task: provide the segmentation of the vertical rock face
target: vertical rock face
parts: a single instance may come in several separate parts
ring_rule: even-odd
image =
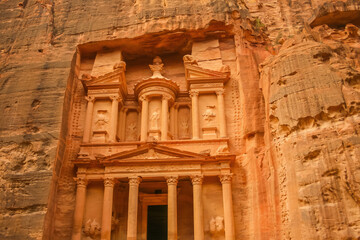
[[[282,233],[283,238],[302,239],[324,238],[329,239],[356,238],[358,234],[359,187],[357,177],[359,154],[359,88],[360,70],[358,61],[359,57],[359,41],[358,28],[349,24],[342,30],[332,29],[326,26],[319,26],[309,32],[305,32],[296,39],[291,39],[285,42],[278,55],[268,59],[263,64],[261,79],[266,105],[266,114],[269,130],[271,150],[276,159],[278,166],[279,188],[283,228]]]
[[[210,68],[220,67],[219,61],[232,67],[232,78],[226,88],[227,121],[229,130],[230,152],[237,156],[234,163],[233,192],[236,239],[338,239],[357,238],[360,234],[359,195],[360,174],[359,170],[360,142],[359,135],[360,77],[359,2],[354,0],[343,1],[309,0],[279,1],[221,1],[217,0],[191,1],[88,1],[26,0],[21,2],[0,1],[0,109],[2,113],[0,123],[0,239],[70,239],[75,196],[74,167],[68,159],[76,157],[78,147],[75,143],[83,134],[74,130],[84,116],[77,114],[76,109],[84,107],[79,99],[74,98],[81,91],[78,77],[87,71],[79,67],[80,50],[96,49],[101,50],[122,46],[129,39],[136,43],[131,49],[143,44],[145,52],[139,53],[134,50],[133,55],[147,55],[177,53],[184,54],[198,46],[199,65]],[[223,38],[218,45],[205,49],[193,42]]]

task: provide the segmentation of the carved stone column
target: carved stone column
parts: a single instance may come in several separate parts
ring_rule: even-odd
[[[83,142],[90,142],[91,134],[91,130],[93,111],[95,98],[92,96],[87,96],[86,99],[88,101],[87,106],[85,122],[84,129]]]
[[[126,108],[124,108],[122,112],[122,117],[121,130],[122,128],[121,133],[121,137],[122,141],[125,141],[126,139],[126,118],[128,109]]]
[[[198,175],[190,177],[192,181],[193,187],[193,203],[194,223],[194,240],[204,240],[204,231],[203,212],[202,191],[202,185],[203,177],[199,175]]]
[[[118,119],[118,109],[119,97],[117,96],[110,96],[110,98],[112,101],[111,113],[110,122],[110,127],[109,138],[110,142],[116,142],[117,123]]]
[[[138,205],[138,190],[141,179],[140,177],[131,177],[133,178],[129,178],[129,192],[128,213],[127,234],[127,240],[136,240],[137,238],[137,225]]]
[[[166,178],[168,187],[168,240],[177,240],[177,186],[178,178],[173,176]]]
[[[199,139],[199,109],[198,98],[199,92],[197,91],[191,90],[190,93],[190,95],[192,99],[192,119],[193,135],[193,139]]]
[[[145,141],[147,140],[148,124],[148,101],[147,97],[143,96],[140,99],[141,102],[142,100],[142,104],[141,121],[141,141]]]
[[[223,199],[224,213],[225,236],[225,240],[234,240],[235,238],[234,218],[233,213],[232,191],[231,183],[232,175],[233,174],[225,174],[227,175],[223,175],[219,176],[220,180],[222,184]]]
[[[74,218],[72,236],[72,240],[80,240],[81,238],[83,219],[84,211],[86,198],[86,194],[87,180],[83,178],[75,178],[76,183],[77,181],[76,201],[75,205]]]
[[[103,206],[102,217],[101,236],[101,240],[110,240],[111,236],[111,223],[112,217],[113,197],[113,191],[115,183],[114,179],[110,178],[106,178],[105,180],[104,178],[104,191]]]
[[[174,108],[174,132],[175,130],[174,134],[174,138],[177,139],[178,139],[178,110],[179,106],[177,104]]]
[[[175,136],[175,105],[173,104],[170,108],[170,131],[173,137]]]
[[[224,90],[218,90],[217,92],[216,90],[218,106],[219,119],[219,123],[220,127],[219,126],[220,132],[220,137],[223,138],[227,137],[226,128],[225,108],[224,101]]]
[[[161,120],[161,140],[167,140],[168,136],[168,102],[170,98],[167,96],[163,96],[162,99],[162,103]]]

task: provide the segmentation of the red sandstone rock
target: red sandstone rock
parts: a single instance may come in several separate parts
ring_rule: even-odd
[[[85,159],[95,160],[121,152],[133,151],[137,144],[124,145],[116,143],[121,149],[106,144],[97,152],[90,147],[80,147],[83,141],[86,106],[84,84],[99,81],[113,81],[120,71],[126,76],[127,96],[122,103],[132,109],[123,123],[126,128],[115,133],[119,142],[135,142],[140,135],[140,127],[132,124],[138,117],[134,88],[142,79],[151,77],[152,73],[148,67],[154,56],[161,56],[164,66],[160,75],[178,85],[179,116],[191,116],[191,98],[186,80],[187,69],[183,61],[183,55],[192,54],[189,61],[195,81],[207,75],[219,79],[226,75],[224,102],[228,141],[211,139],[197,145],[188,140],[193,136],[193,123],[179,120],[167,128],[179,142],[169,140],[158,152],[149,150],[140,159],[147,159],[162,156],[159,152],[173,148],[210,157],[232,154],[236,156],[231,168],[234,222],[236,239],[356,239],[359,235],[359,105],[360,54],[359,31],[359,3],[355,1],[300,0],[271,2],[272,1],[162,1],[88,1],[84,2],[70,1],[1,1],[0,6],[0,107],[3,113],[0,122],[0,203],[0,239],[71,239],[76,191],[74,178],[78,168],[74,166]],[[223,239],[225,235],[220,219],[224,217],[221,183],[218,178],[208,177],[203,184],[205,239]],[[81,230],[84,237],[98,239],[101,233],[104,186],[103,182],[92,182],[88,189],[87,218],[83,221]],[[193,180],[187,178],[178,182],[178,234],[183,239],[193,239]],[[110,219],[113,236],[122,238],[127,231],[127,200],[129,189],[128,184],[116,185],[114,205],[117,215]],[[214,127],[204,126],[218,114],[208,102],[217,102],[215,96],[200,96],[200,129],[209,138],[217,138],[221,125]],[[158,184],[140,183],[140,192],[162,189],[167,191],[167,181],[164,177]],[[110,121],[110,106],[105,113],[100,110],[99,126]],[[153,131],[151,136],[158,139],[159,131]],[[157,198],[166,205],[166,196]],[[100,136],[105,131],[101,129],[96,133]]]

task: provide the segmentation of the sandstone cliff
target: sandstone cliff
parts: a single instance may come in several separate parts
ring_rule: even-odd
[[[72,118],[73,96],[77,88],[77,48],[119,45],[128,38],[143,44],[155,39],[159,45],[153,44],[149,54],[179,51],[186,47],[173,40],[175,35],[190,39],[216,38],[222,35],[235,40],[237,72],[233,73],[227,104],[232,104],[233,110],[227,117],[233,131],[230,137],[231,151],[237,155],[233,188],[237,239],[355,239],[360,235],[359,196],[359,102],[360,98],[359,33],[360,6],[357,0],[340,1],[310,0],[276,1],[259,0],[227,1],[210,0],[198,1],[77,1],[25,0],[21,2],[0,1],[0,108],[3,112],[0,122],[0,202],[0,239],[70,239],[75,190],[73,165],[66,160],[78,153],[67,144],[82,134],[70,131],[78,119]]]

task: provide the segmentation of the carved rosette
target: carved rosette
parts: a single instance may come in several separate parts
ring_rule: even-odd
[[[166,177],[167,184],[170,185],[176,185],[178,182],[178,177],[174,176],[168,176],[170,177]]]
[[[93,96],[86,96],[85,99],[89,102],[94,102],[95,101],[95,97]]]
[[[190,90],[189,93],[191,97],[197,97],[199,95],[199,91],[195,90]]]
[[[193,175],[195,176],[191,176],[191,180],[193,185],[202,185],[203,180],[203,176],[201,175]]]
[[[129,177],[129,185],[132,186],[137,186],[139,185],[141,181],[141,177]]]
[[[115,183],[115,180],[112,178],[105,178],[104,181],[104,186],[107,187],[112,187],[110,188],[114,187]]]
[[[78,189],[80,187],[86,187],[88,183],[88,180],[86,178],[80,177],[74,178],[75,182],[76,181]]]
[[[219,177],[222,184],[231,184],[232,179],[232,175],[234,174],[222,174],[224,175],[220,175]]]

